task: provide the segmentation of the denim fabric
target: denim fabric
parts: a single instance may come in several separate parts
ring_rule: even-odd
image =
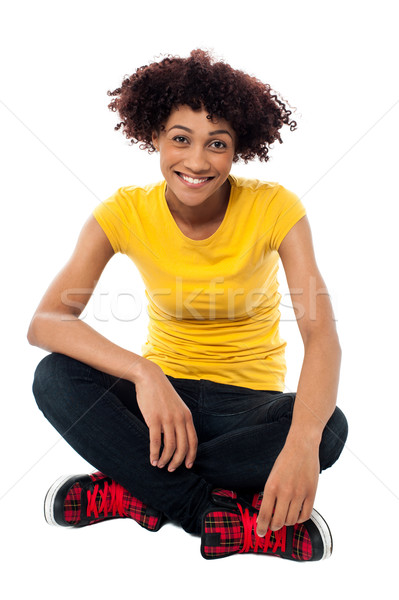
[[[262,491],[268,476],[279,453],[283,447],[290,427],[296,394],[254,390],[238,386],[222,384],[206,380],[195,380],[167,377],[176,391],[191,411],[198,438],[198,448],[194,466],[189,470],[183,464],[172,473],[152,466],[149,460],[149,432],[136,401],[134,383],[99,371],[86,364],[60,353],[51,353],[42,359],[34,372],[33,392],[38,406],[48,420],[68,443],[90,464],[116,481],[145,503],[162,512],[171,520],[180,524],[187,532],[200,534],[201,516],[208,505],[211,491],[214,487],[222,487],[244,493]],[[321,471],[327,469],[338,459],[345,443],[348,429],[346,418],[338,406],[324,429],[319,451]]]

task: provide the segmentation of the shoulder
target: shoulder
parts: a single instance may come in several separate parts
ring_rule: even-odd
[[[306,213],[304,206],[298,195],[278,182],[272,181],[266,181],[252,178],[252,179],[231,175],[229,176],[232,187],[240,201],[245,199],[249,205],[253,206],[254,210],[259,211],[259,216],[267,219],[269,223],[280,219],[291,221],[292,217],[296,218],[299,213],[302,215]]]
[[[151,183],[143,186],[137,185],[128,185],[122,186],[117,189],[108,197],[97,205],[95,209],[95,215],[108,214],[112,211],[121,212],[126,216],[131,215],[136,211],[140,211],[144,206],[148,205],[153,198],[158,197],[162,188],[164,182]]]
[[[266,193],[270,195],[277,192],[277,191],[280,186],[280,184],[276,182],[265,181],[253,178],[246,178],[230,174],[229,177],[230,182],[233,188],[240,192],[257,193]]]
[[[235,189],[238,195],[250,197],[257,200],[272,210],[277,210],[287,204],[297,204],[299,200],[299,196],[278,182],[272,181],[268,181],[252,178],[246,178],[230,174],[229,178],[233,189]]]
[[[165,182],[163,180],[154,183],[150,183],[145,185],[136,185],[134,184],[123,186],[117,189],[113,196],[121,198],[127,201],[131,201],[137,198],[149,196],[156,194],[163,188]]]
[[[300,219],[306,215],[306,210],[298,195],[278,182],[240,177],[233,175],[230,180],[236,191],[238,200],[237,205],[240,211],[244,210],[246,220],[251,226],[256,223],[256,228],[263,231],[265,244],[271,250],[278,250],[281,243],[289,231]]]

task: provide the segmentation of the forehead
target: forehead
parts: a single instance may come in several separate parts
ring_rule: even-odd
[[[179,124],[194,130],[203,130],[207,132],[209,130],[215,129],[215,125],[219,126],[218,128],[228,129],[233,135],[234,131],[229,122],[222,118],[214,117],[212,120],[206,117],[210,114],[205,109],[195,110],[186,105],[182,105],[177,108],[173,108],[165,124],[166,130],[174,125]]]

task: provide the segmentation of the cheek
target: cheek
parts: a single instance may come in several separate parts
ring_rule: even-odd
[[[181,153],[180,153],[174,149],[169,149],[166,151],[161,152],[160,161],[165,167],[172,166],[177,163],[181,158]]]
[[[214,161],[214,166],[221,172],[229,172],[231,168],[233,155],[227,155],[217,157],[217,160]]]

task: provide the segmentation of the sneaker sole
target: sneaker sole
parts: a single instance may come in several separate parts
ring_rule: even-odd
[[[52,486],[49,489],[45,497],[44,504],[44,515],[46,522],[50,525],[57,526],[61,526],[67,528],[71,528],[74,526],[68,525],[60,525],[56,520],[54,515],[54,511],[55,499],[58,492],[61,488],[70,478],[71,481],[76,481],[76,475],[69,475],[67,476],[62,476],[54,482]]]
[[[321,515],[314,508],[311,514],[310,519],[314,524],[317,528],[323,541],[324,547],[324,551],[323,555],[320,560],[328,559],[331,556],[333,547],[332,535],[327,523]]]

